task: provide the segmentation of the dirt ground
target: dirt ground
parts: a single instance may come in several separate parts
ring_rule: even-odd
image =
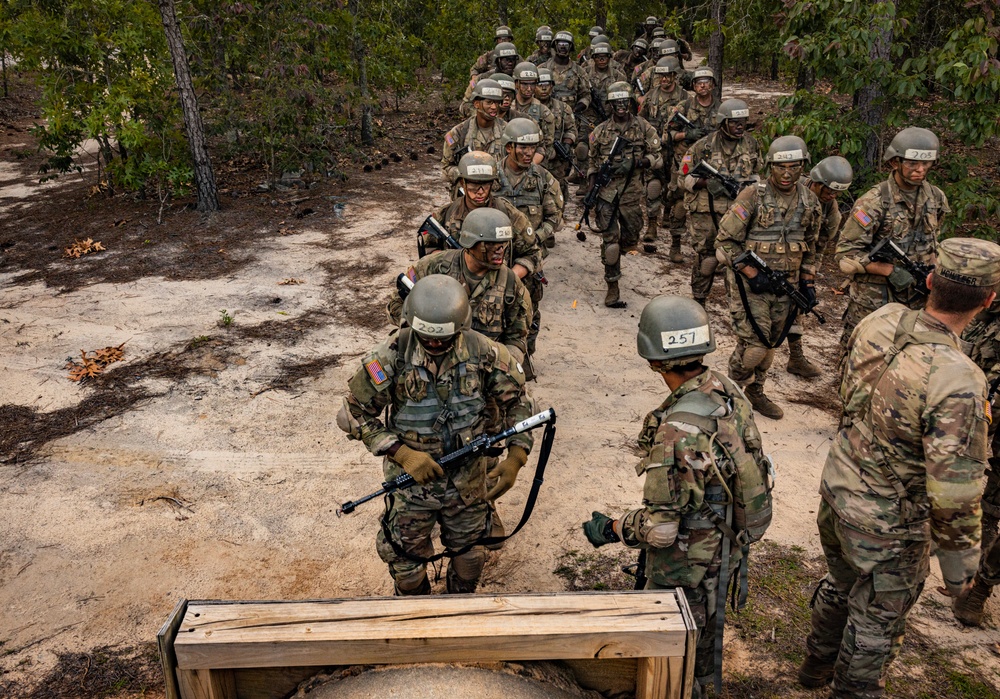
[[[337,429],[334,419],[347,383],[364,353],[390,331],[383,310],[397,274],[416,258],[414,234],[423,217],[447,200],[433,148],[451,121],[446,113],[417,108],[395,118],[413,125],[401,162],[313,187],[261,191],[260,179],[228,177],[221,212],[205,218],[177,203],[158,227],[155,203],[93,194],[94,170],[36,185],[37,159],[24,117],[0,129],[0,565],[0,694],[7,696],[162,696],[162,685],[151,665],[150,642],[178,599],[307,599],[391,594],[393,585],[373,546],[381,506],[376,500],[346,518],[333,514],[338,504],[376,489],[382,477],[379,461]],[[663,401],[666,391],[635,353],[636,320],[644,303],[660,293],[688,293],[688,267],[670,264],[664,254],[627,256],[623,262],[625,311],[606,310],[597,235],[580,244],[571,232],[582,211],[574,197],[545,268],[547,279],[532,396],[558,413],[558,431],[540,500],[529,525],[489,562],[481,592],[563,591],[566,580],[556,573],[568,552],[592,552],[579,526],[593,511],[620,512],[642,502],[633,449],[643,415]],[[757,422],[778,470],[772,543],[814,559],[820,553],[815,521],[819,472],[835,429],[837,402],[833,370],[843,298],[832,293],[841,278],[829,267],[819,285],[826,325],[807,321],[807,354],[828,371],[812,383],[785,373],[786,351],[779,350],[768,391],[786,410],[785,420]],[[996,626],[974,631],[959,627],[949,613],[936,564],[911,625],[931,648],[944,651],[996,689],[1000,684]],[[753,696],[819,696],[793,687],[794,661],[762,662],[758,648],[732,633],[727,644],[727,676],[767,681]],[[69,380],[66,363],[84,351],[122,345],[125,359],[80,385]],[[707,363],[722,372],[734,343],[720,279],[708,304],[719,347]],[[528,490],[530,467],[500,505],[505,521],[517,520]],[[107,250],[72,261],[62,249],[89,236]],[[754,86],[760,110],[775,99]],[[108,688],[85,684],[100,676]]]

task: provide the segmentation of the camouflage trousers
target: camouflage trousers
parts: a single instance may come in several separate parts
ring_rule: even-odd
[[[732,323],[738,342],[729,360],[729,376],[743,387],[755,382],[763,386],[767,372],[773,361],[775,350],[766,348],[753,329],[739,293],[733,270],[726,267],[726,278]],[[771,345],[778,340],[785,326],[792,301],[786,296],[779,297],[772,293],[757,294],[752,292],[745,277],[744,285],[750,310],[757,324]]]
[[[595,208],[596,228],[602,233],[601,258],[605,268],[605,281],[610,282],[618,281],[621,277],[621,256],[623,252],[637,246],[643,223],[641,207],[641,190],[635,182],[621,196],[616,216],[614,205],[603,200],[599,200]]]
[[[886,671],[902,646],[907,616],[920,594],[929,571],[930,542],[889,539],[862,533],[845,525],[826,501],[822,501],[817,522],[829,572],[819,584],[812,600],[812,629],[806,641],[807,652],[818,662],[834,664],[833,693],[839,699],[875,699],[884,695]]]
[[[710,293],[719,263],[715,251],[715,244],[717,233],[717,229],[710,213],[694,212],[688,211],[686,221],[691,244],[695,252],[695,256],[691,272],[691,282],[692,296],[697,300],[707,299]]]
[[[989,458],[989,467],[986,474],[986,485],[981,499],[982,515],[982,552],[977,575],[986,583],[993,586],[1000,585],[1000,546],[998,536],[998,523],[1000,523],[1000,457]]]
[[[655,175],[650,175],[646,182],[646,200],[648,224],[641,239],[646,242],[655,242],[657,238],[657,230],[658,222],[662,221],[664,227],[671,231],[672,237],[679,245],[681,234],[685,224],[685,209],[683,201],[683,193],[679,188],[677,182],[677,172],[671,168],[668,182],[664,180],[662,169],[657,171]],[[662,156],[665,162],[671,162],[670,152],[664,149]]]
[[[862,274],[853,276],[849,289],[849,301],[843,317],[844,328],[840,342],[842,351],[846,353],[849,339],[854,329],[861,320],[872,312],[892,302],[901,303],[913,309],[921,309],[924,304],[924,299],[916,295],[898,293],[884,280],[887,278],[876,275]]]
[[[490,518],[488,503],[483,499],[466,504],[450,478],[439,478],[428,484],[397,492],[388,516],[388,529],[396,543],[408,554],[427,559],[435,553],[431,533],[436,524],[440,526],[441,543],[449,550],[455,551],[477,540],[486,533]],[[429,591],[426,581],[426,564],[412,560],[397,553],[385,537],[385,533],[380,528],[376,541],[377,552],[382,560],[387,563],[398,594],[419,594]],[[485,560],[485,551],[478,545],[465,554],[450,559],[447,574],[448,591],[454,593],[470,593],[475,591]],[[474,468],[486,468],[483,464],[474,464]]]
[[[544,285],[536,274],[528,274],[523,280],[532,302],[533,313],[531,322],[529,326],[527,341],[527,346],[528,354],[532,355],[535,353],[537,337],[540,329],[540,303],[544,294]]]

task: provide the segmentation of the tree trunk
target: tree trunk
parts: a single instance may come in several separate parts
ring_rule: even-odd
[[[726,20],[727,0],[711,0],[711,17],[714,27],[710,38],[709,47],[708,66],[714,71],[716,78],[715,94],[717,98],[721,100],[722,88],[722,78],[724,46],[724,36],[721,30]]]
[[[607,5],[606,0],[595,0],[594,7],[595,13],[595,24],[604,28],[607,30]]]
[[[863,148],[860,179],[864,179],[870,173],[875,172],[881,159],[881,139],[884,126],[885,98],[882,85],[877,82],[871,82],[857,91],[853,100],[860,119],[869,129]],[[889,61],[893,38],[892,26],[893,12],[891,16],[883,17],[870,50],[870,58],[874,64]],[[892,0],[891,5],[895,10],[895,0]]]
[[[498,8],[497,6],[499,23],[502,25],[509,25],[508,16],[508,8],[506,0],[498,0]]]
[[[2,65],[3,97],[8,99],[9,93],[6,58],[6,51],[0,51],[0,65]]]
[[[356,83],[360,93],[361,103],[361,112],[360,135],[362,144],[369,146],[374,145],[372,108],[367,76],[366,59],[366,53],[359,29],[360,0],[349,0],[348,9],[352,16],[352,52],[357,68],[357,76]]]
[[[777,51],[771,55],[770,78],[772,80],[778,80],[779,76],[779,57]]]
[[[207,150],[203,122],[199,111],[197,96],[194,90],[187,58],[175,9],[174,0],[159,0],[159,7],[172,60],[181,103],[187,138],[191,152],[194,168],[194,180],[198,197],[197,210],[201,212],[216,211],[220,209],[217,186],[210,158]]]

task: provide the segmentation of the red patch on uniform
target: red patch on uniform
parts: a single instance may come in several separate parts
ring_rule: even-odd
[[[687,175],[689,171],[691,162],[692,162],[692,158],[690,154],[685,154],[682,160],[682,174]]]
[[[734,213],[743,221],[746,222],[749,216],[749,212],[740,204],[735,204],[733,208]]]
[[[589,134],[589,139],[590,143],[593,143],[595,139],[595,132],[591,132],[590,136]]]

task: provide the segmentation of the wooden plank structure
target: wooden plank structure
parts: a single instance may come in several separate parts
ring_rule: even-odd
[[[540,660],[564,661],[583,687],[600,691],[634,691],[637,699],[685,699],[691,695],[696,637],[695,625],[682,591],[663,591],[480,595],[462,595],[257,602],[181,601],[157,635],[169,699],[275,699],[288,696],[303,679],[339,666],[455,662],[485,663]]]

